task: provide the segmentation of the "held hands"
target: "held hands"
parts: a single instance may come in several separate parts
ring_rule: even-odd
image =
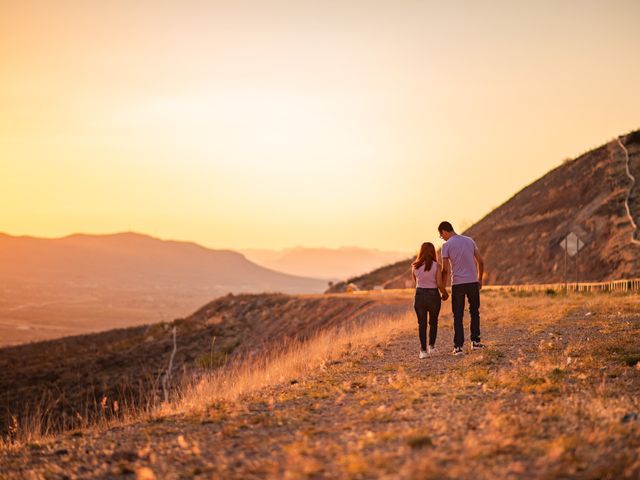
[[[449,297],[449,295],[447,291],[445,289],[444,293],[441,293],[441,297],[442,301],[446,301]]]

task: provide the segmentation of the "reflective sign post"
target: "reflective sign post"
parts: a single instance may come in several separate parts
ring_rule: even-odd
[[[568,257],[576,256],[576,291],[578,290],[579,278],[579,259],[578,252],[586,245],[575,233],[571,232],[560,242],[560,246],[565,250],[565,270],[564,274],[565,292],[568,291],[567,265],[568,261]]]

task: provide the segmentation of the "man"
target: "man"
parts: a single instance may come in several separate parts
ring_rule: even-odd
[[[464,334],[463,317],[465,305],[465,295],[469,303],[469,309],[471,317],[470,329],[471,333],[472,349],[485,348],[480,341],[480,296],[479,292],[482,287],[482,279],[484,268],[483,260],[475,243],[470,237],[456,234],[450,222],[444,221],[439,224],[438,229],[441,239],[446,240],[441,249],[442,265],[442,275],[445,286],[450,271],[451,273],[452,295],[452,308],[454,320],[454,355],[463,355]]]

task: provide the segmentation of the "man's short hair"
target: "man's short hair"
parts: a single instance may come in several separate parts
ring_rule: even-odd
[[[447,231],[448,232],[453,232],[454,230],[450,222],[446,221],[444,221],[439,224],[438,229],[439,232]]]

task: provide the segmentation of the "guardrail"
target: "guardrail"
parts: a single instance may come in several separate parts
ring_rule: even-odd
[[[629,292],[640,293],[640,279],[631,279],[627,280],[619,280],[600,282],[565,283],[543,284],[502,285],[489,285],[483,286],[483,290],[499,290],[522,291],[551,291],[562,292],[566,291],[573,292]]]
[[[562,283],[540,284],[489,285],[484,285],[482,290],[487,291],[495,290],[502,291],[518,291],[541,292],[551,291],[560,292],[623,292],[636,293],[640,294],[640,278],[635,279],[619,280],[600,282]],[[406,293],[413,292],[415,288],[408,288],[406,289],[394,289],[356,290],[347,293],[359,294],[394,293]],[[447,287],[450,292],[450,285]]]

